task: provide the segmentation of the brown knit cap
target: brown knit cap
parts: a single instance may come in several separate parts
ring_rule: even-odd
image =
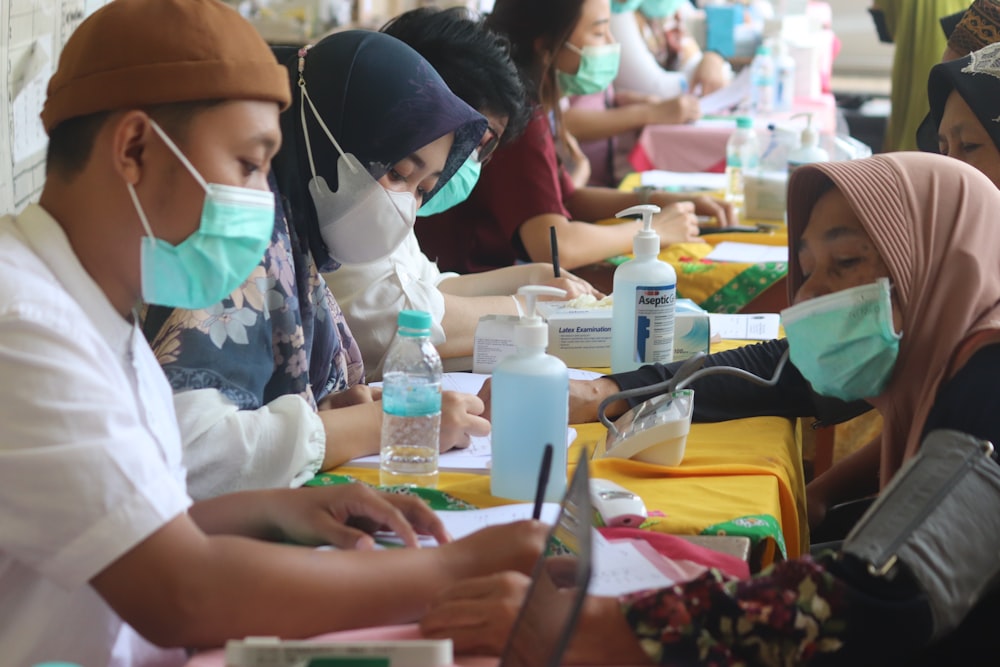
[[[218,0],[114,0],[90,16],[73,32],[60,56],[58,69],[50,80],[41,118],[47,132],[64,120],[103,111],[146,107],[161,104],[223,99],[275,101],[284,109],[290,104],[290,83],[287,69],[278,64],[269,47],[252,26],[233,9]]]
[[[973,52],[993,43],[1000,41],[1000,0],[975,0],[958,23],[948,40],[949,47],[963,55]]]

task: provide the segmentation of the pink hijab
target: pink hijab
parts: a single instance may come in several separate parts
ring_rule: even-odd
[[[884,418],[881,470],[882,487],[919,447],[922,431],[941,384],[954,375],[977,349],[1000,340],[1000,191],[979,171],[955,159],[923,153],[910,152],[874,156],[863,160],[823,163],[799,168],[790,179],[788,201],[789,245],[790,249],[789,290],[793,297],[803,280],[795,249],[817,200],[832,182],[845,196],[881,254],[890,274],[903,318],[899,355],[891,381],[881,395],[870,400]]]

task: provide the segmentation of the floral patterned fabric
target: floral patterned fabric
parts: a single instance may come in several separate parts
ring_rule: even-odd
[[[691,581],[658,591],[627,597],[623,604],[626,617],[646,652],[659,664],[750,665],[803,665],[818,655],[836,652],[842,648],[846,627],[844,618],[848,587],[818,564],[806,558],[777,564],[757,577],[746,580],[730,580],[713,570]]]
[[[247,280],[225,300],[205,310],[188,310],[149,306],[143,316],[143,330],[174,391],[215,388],[242,410],[255,410],[285,394],[301,395],[313,408],[326,396],[364,381],[364,369],[360,351],[338,306],[309,253],[290,226],[283,205],[276,206],[275,225],[270,244],[261,262]],[[277,184],[271,179],[273,192]]]

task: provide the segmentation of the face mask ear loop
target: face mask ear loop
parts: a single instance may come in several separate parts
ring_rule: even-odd
[[[154,239],[156,238],[153,233],[150,225],[142,207],[139,201],[133,185],[130,183],[126,183],[127,189],[134,204],[136,210],[144,229],[149,237]]]
[[[201,186],[207,193],[208,189],[208,184],[187,158],[154,119],[150,119],[151,126],[154,130]]]
[[[298,53],[298,83],[300,90],[302,103],[300,103],[300,115],[310,168],[313,178],[317,175],[313,159],[309,134],[306,124],[305,111],[305,102],[309,105],[315,119],[339,153],[343,157],[345,153],[323,120],[308,94],[304,78],[304,69],[305,57],[311,45],[300,49]],[[353,174],[358,171],[350,161],[345,161]]]
[[[578,55],[583,56],[583,50],[575,45],[569,42],[565,42],[564,46]]]

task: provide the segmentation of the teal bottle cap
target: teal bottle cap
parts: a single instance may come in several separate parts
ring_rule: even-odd
[[[736,118],[737,128],[740,129],[749,129],[753,127],[753,119],[749,117],[741,116]]]
[[[432,317],[430,313],[424,311],[410,310],[401,310],[398,316],[398,327],[413,330],[430,331],[432,324]]]

